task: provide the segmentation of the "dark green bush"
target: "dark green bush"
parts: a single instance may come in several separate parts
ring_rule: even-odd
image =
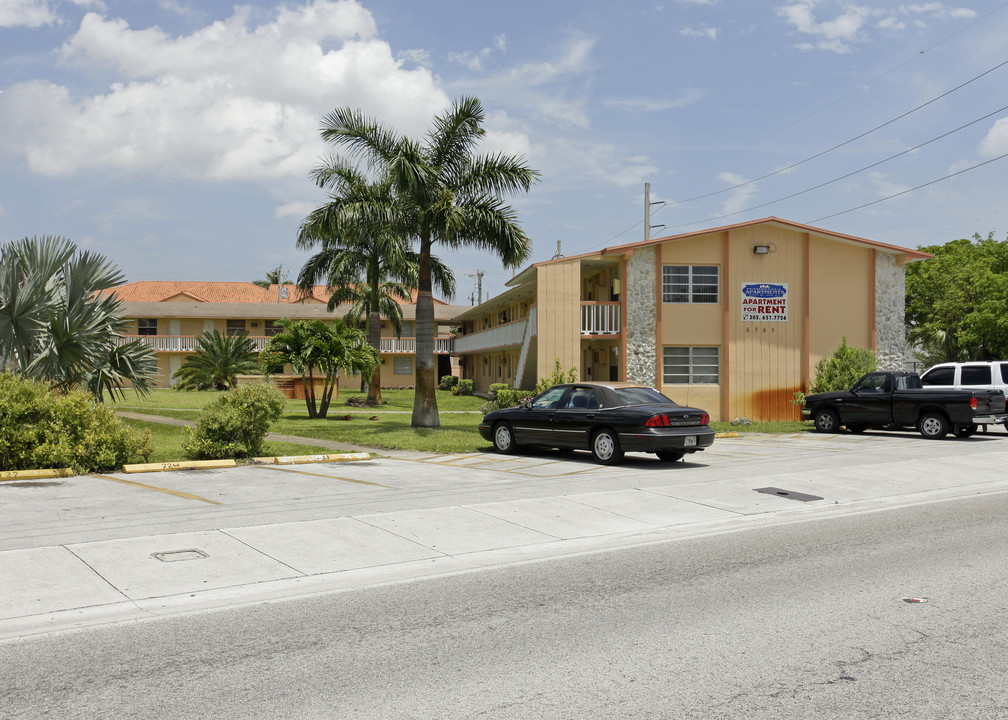
[[[152,452],[149,430],[137,431],[126,426],[105,406],[96,403],[91,395],[82,391],[74,391],[64,394],[53,392],[44,384],[7,373],[0,373],[0,470],[43,469],[69,467],[78,473],[116,469],[131,460],[145,460]]]
[[[267,383],[257,383],[239,388],[222,395],[204,408],[194,427],[187,427],[183,449],[189,459],[218,459],[251,457],[260,454],[263,442],[271,424],[279,418],[285,405],[285,398],[279,390]]]
[[[439,385],[439,390],[451,390],[458,385],[459,379],[453,375],[446,375],[441,377]]]
[[[457,386],[457,395],[464,396],[470,396],[474,394],[475,381],[471,379],[461,379]]]
[[[506,390],[511,388],[511,385],[507,383],[490,383],[488,394],[492,399],[496,398],[499,391],[502,390]]]
[[[822,358],[816,365],[814,377],[809,384],[809,392],[816,393],[843,390],[852,387],[863,375],[876,369],[878,359],[872,350],[848,345],[846,337],[843,337],[840,345],[834,349],[830,356]]]

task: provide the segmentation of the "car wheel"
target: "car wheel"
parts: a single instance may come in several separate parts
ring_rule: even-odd
[[[815,429],[820,432],[829,432],[834,433],[839,431],[840,425],[840,420],[839,416],[835,410],[828,408],[821,408],[816,411],[813,419]]]
[[[848,431],[853,434],[861,434],[865,432],[867,428],[867,425],[860,423],[851,423],[846,426]]]
[[[940,439],[945,437],[949,429],[949,424],[944,415],[936,412],[929,412],[921,417],[918,424],[918,429],[921,435],[927,439]]]
[[[667,462],[676,462],[684,457],[685,453],[681,451],[675,451],[668,450],[664,451],[658,451],[655,453],[659,460]]]
[[[499,452],[507,454],[512,453],[516,450],[517,445],[514,439],[513,431],[510,425],[503,421],[495,426],[493,432],[493,440],[495,449]]]
[[[965,424],[960,426],[954,431],[957,438],[967,438],[973,435],[977,432],[978,428],[977,424]]]
[[[618,463],[622,460],[624,454],[620,447],[616,433],[608,429],[604,429],[599,431],[592,437],[591,450],[593,456],[596,461],[602,464],[610,465]]]

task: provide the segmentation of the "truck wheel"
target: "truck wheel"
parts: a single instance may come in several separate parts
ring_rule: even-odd
[[[958,426],[954,434],[959,438],[967,438],[973,435],[977,432],[978,426],[975,424],[966,424]]]
[[[840,420],[839,416],[835,410],[828,408],[822,408],[815,411],[813,419],[815,429],[820,432],[829,432],[834,433],[839,431],[840,424]]]
[[[944,415],[936,412],[930,412],[923,415],[920,419],[918,425],[918,429],[921,435],[926,439],[941,439],[945,437],[949,430],[949,424]]]

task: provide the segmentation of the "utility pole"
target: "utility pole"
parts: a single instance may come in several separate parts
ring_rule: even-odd
[[[477,281],[477,305],[482,303],[482,279],[485,273],[483,270],[477,270],[473,273],[466,274],[467,277],[475,277]]]
[[[285,295],[283,284],[282,273],[282,264],[279,264],[276,270],[277,290],[277,303],[281,303],[283,298]]]
[[[645,181],[644,194],[644,237],[645,243],[651,239],[651,230],[666,227],[664,224],[655,225],[651,225],[650,217],[651,207],[655,205],[665,206],[665,201],[657,201],[652,203],[650,200],[650,183]]]

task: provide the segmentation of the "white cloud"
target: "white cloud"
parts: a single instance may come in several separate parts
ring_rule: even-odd
[[[483,61],[490,58],[493,53],[497,52],[502,53],[506,53],[506,36],[502,34],[497,36],[493,40],[493,45],[482,49],[476,52],[452,52],[448,53],[448,59],[464,66],[471,71],[483,71]]]
[[[321,116],[336,106],[359,107],[400,131],[415,134],[425,131],[431,117],[450,102],[426,68],[405,70],[385,42],[378,39],[373,17],[354,0],[317,0],[295,8],[279,7],[271,21],[252,26],[249,7],[237,7],[232,16],[184,36],[172,36],[157,27],[133,29],[124,21],[89,13],[62,51],[63,62],[70,67],[109,73],[112,81],[107,93],[72,98],[67,88],[42,79],[14,84],[0,95],[0,154],[24,157],[34,172],[46,175],[69,175],[84,169],[147,170],[170,176],[253,180],[262,178],[306,175],[324,150],[317,132]]]
[[[704,27],[696,28],[689,27],[681,30],[680,34],[685,36],[707,38],[715,41],[719,32],[718,28],[703,26]]]
[[[1008,153],[1008,117],[998,120],[988,132],[980,145],[980,154],[986,157],[996,157]]]
[[[617,99],[605,101],[607,106],[631,112],[652,112],[661,111],[683,107],[694,104],[706,96],[707,92],[697,89],[690,89],[678,98],[665,99],[647,98],[625,99]]]
[[[850,44],[863,39],[862,27],[871,11],[867,8],[858,6],[844,6],[843,11],[831,20],[820,22],[813,11],[815,0],[801,0],[778,8],[778,15],[794,26],[798,32],[821,37],[816,43],[804,43],[798,47],[810,47],[840,53],[850,52]]]
[[[51,25],[59,23],[59,18],[46,0],[1,0],[0,5],[0,28],[17,27],[25,27],[34,28],[46,25]]]
[[[721,213],[726,215],[742,211],[748,208],[756,191],[756,184],[749,184],[742,187],[737,187],[730,191],[728,197],[722,204]],[[736,173],[726,171],[719,174],[717,178],[731,187],[742,185],[747,182],[746,178]]]
[[[321,202],[316,204],[302,201],[295,201],[274,208],[274,217],[279,218],[292,216],[302,218],[307,217],[314,209],[322,204]]]

